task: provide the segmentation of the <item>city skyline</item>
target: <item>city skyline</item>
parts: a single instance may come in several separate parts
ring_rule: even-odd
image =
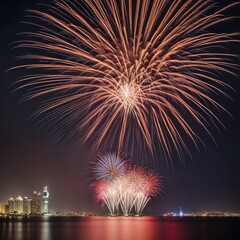
[[[28,196],[21,197],[23,196],[19,194],[16,198],[10,197],[8,199],[6,204],[6,200],[5,203],[0,202],[0,213],[6,214],[27,215],[31,214],[33,215],[48,214],[49,212],[49,194],[48,190],[46,185],[43,189],[42,193],[34,190],[30,199]]]
[[[12,85],[26,71],[14,72],[4,72],[10,67],[14,66],[13,59],[17,57],[19,52],[13,49],[11,44],[18,39],[17,33],[31,29],[19,22],[25,20],[23,11],[27,9],[40,9],[40,6],[24,1],[5,0],[0,3],[2,12],[0,24],[2,28],[1,51],[2,55],[0,71],[0,92],[2,115],[0,122],[0,131],[1,135],[0,148],[1,171],[0,188],[0,203],[12,195],[17,196],[22,192],[22,197],[35,188],[40,189],[42,185],[51,185],[51,207],[52,211],[63,210],[89,210],[99,213],[105,213],[106,209],[96,205],[88,192],[85,177],[89,162],[93,160],[95,156],[89,156],[87,147],[82,147],[77,151],[72,151],[71,143],[59,142],[53,144],[54,139],[50,132],[49,128],[41,128],[36,120],[30,117],[32,113],[41,102],[37,100],[19,104],[23,91],[14,92]],[[133,163],[156,169],[164,179],[165,190],[163,196],[152,200],[145,210],[145,214],[169,212],[182,206],[190,211],[203,211],[207,210],[218,211],[240,211],[240,193],[238,188],[240,180],[239,172],[240,168],[240,151],[239,147],[240,137],[240,101],[239,97],[240,87],[239,77],[235,78],[225,74],[224,78],[233,88],[237,92],[227,91],[234,101],[220,98],[221,103],[226,106],[233,118],[227,115],[222,115],[221,118],[226,128],[221,128],[221,134],[216,130],[212,131],[218,145],[206,136],[206,148],[200,145],[200,153],[195,149],[191,149],[192,159],[186,156],[184,165],[180,162],[177,155],[173,156],[174,166],[168,166],[165,160],[160,155],[156,157],[157,161],[138,161],[137,157],[133,158]],[[240,32],[238,19],[222,25],[225,32],[231,25],[231,31]],[[239,14],[239,6],[226,13],[230,16]],[[233,44],[231,47],[233,51],[240,52],[239,46]],[[50,2],[45,0],[38,0],[39,4]],[[219,0],[218,5],[224,6],[223,2]],[[23,54],[27,53],[22,50],[18,50]],[[200,130],[199,134],[205,138]],[[217,27],[215,31],[221,31]],[[238,2],[231,0],[230,3]],[[5,23],[8,18],[8,24]]]

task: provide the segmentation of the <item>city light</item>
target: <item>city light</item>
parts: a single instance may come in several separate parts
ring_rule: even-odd
[[[48,205],[49,194],[47,190],[47,186],[43,188],[43,196],[42,198],[42,193],[34,191],[31,199],[27,197],[21,198],[23,197],[19,196],[15,199],[13,198],[9,198],[7,204],[0,204],[0,214],[19,215],[34,215],[49,214]],[[42,209],[42,203],[43,205],[43,212]]]

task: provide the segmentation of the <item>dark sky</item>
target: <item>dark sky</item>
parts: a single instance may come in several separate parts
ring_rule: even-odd
[[[19,72],[12,72],[4,73],[4,71],[14,65],[14,59],[17,55],[15,50],[9,45],[18,39],[17,33],[22,32],[25,27],[20,23],[24,18],[24,9],[39,8],[34,3],[43,3],[43,0],[34,1],[30,0],[0,0],[0,27],[1,31],[0,38],[0,126],[0,202],[6,202],[8,198],[12,196],[24,195],[30,196],[32,191],[42,189],[44,185],[48,185],[50,192],[50,210],[91,210],[99,213],[104,211],[93,202],[87,192],[87,187],[84,178],[88,162],[82,150],[77,154],[71,152],[71,148],[60,143],[52,144],[51,135],[36,126],[36,121],[29,118],[31,114],[38,106],[39,102],[35,101],[18,104],[22,92],[12,93],[14,87],[10,85],[20,78]],[[240,211],[240,104],[240,78],[232,78],[224,76],[237,92],[228,92],[234,101],[223,101],[233,118],[224,115],[221,118],[227,130],[221,129],[221,133],[214,131],[214,136],[218,145],[206,138],[207,148],[201,147],[200,153],[196,150],[192,149],[192,160],[186,158],[185,165],[180,164],[178,160],[174,159],[174,170],[162,161],[155,167],[165,179],[165,190],[162,198],[155,199],[146,207],[146,213],[160,213],[177,210],[181,207],[185,212],[207,210]],[[223,30],[240,31],[240,19],[223,26]],[[228,15],[238,15],[240,8],[236,8],[228,11]],[[232,3],[237,1],[223,1],[219,0],[217,2],[227,2]],[[235,50],[239,52],[240,48],[235,46]],[[24,75],[24,70],[20,73]]]

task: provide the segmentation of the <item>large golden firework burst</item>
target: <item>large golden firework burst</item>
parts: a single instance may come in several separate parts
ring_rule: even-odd
[[[220,94],[225,96],[224,88],[229,86],[219,79],[222,73],[231,74],[236,65],[232,62],[234,55],[222,48],[226,43],[237,41],[237,33],[225,33],[213,32],[212,27],[232,18],[224,16],[223,12],[234,5],[219,9],[213,1],[203,0],[120,0],[85,0],[79,1],[69,0],[63,1],[59,0],[47,11],[30,10],[31,14],[38,31],[24,34],[25,40],[19,43],[19,47],[35,49],[37,53],[24,56],[28,62],[17,67],[34,69],[34,74],[26,76],[20,82],[20,88],[31,88],[30,94],[26,96],[26,100],[48,94],[49,100],[36,113],[47,113],[47,119],[58,122],[62,131],[69,130],[70,136],[78,132],[82,142],[90,141],[94,150],[104,146],[110,150],[116,146],[120,150],[127,150],[131,151],[137,148],[143,151],[154,153],[155,145],[159,145],[165,158],[170,158],[175,148],[180,156],[189,151],[185,139],[187,135],[196,146],[200,140],[194,128],[190,122],[194,121],[210,135],[208,121],[220,122],[213,109],[224,109],[216,99]]]

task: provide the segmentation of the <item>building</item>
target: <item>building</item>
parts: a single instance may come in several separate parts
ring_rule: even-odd
[[[9,213],[9,205],[7,204],[5,204],[5,213]]]
[[[14,211],[19,214],[22,214],[23,212],[23,198],[20,196],[19,196],[15,199],[14,206]]]
[[[31,210],[31,206],[30,205],[31,201],[28,197],[24,197],[23,202],[23,214],[28,214],[26,215],[30,214]]]
[[[1,214],[5,214],[6,212],[5,204],[1,203],[0,204],[0,212]]]
[[[10,213],[14,213],[15,209],[14,204],[15,206],[14,201],[14,200],[15,199],[11,198],[8,200],[9,212]]]
[[[37,214],[37,215],[42,213],[42,203],[43,205],[43,213],[48,214],[49,212],[49,193],[47,187],[46,185],[43,189],[43,197],[41,193],[42,192],[38,192],[34,191],[32,195],[32,200],[27,197],[21,198],[23,197],[19,196],[14,200],[13,198],[9,198],[8,200],[8,204],[4,204],[0,203],[0,214],[10,213],[11,214],[22,214],[26,215],[33,214],[33,215]]]
[[[47,186],[45,186],[43,192],[43,213],[49,213],[49,200],[48,202],[49,198],[49,193],[47,189]]]
[[[41,194],[39,191],[38,193],[35,191],[34,191],[32,196],[31,205],[30,204],[31,208],[31,214],[41,214]]]

